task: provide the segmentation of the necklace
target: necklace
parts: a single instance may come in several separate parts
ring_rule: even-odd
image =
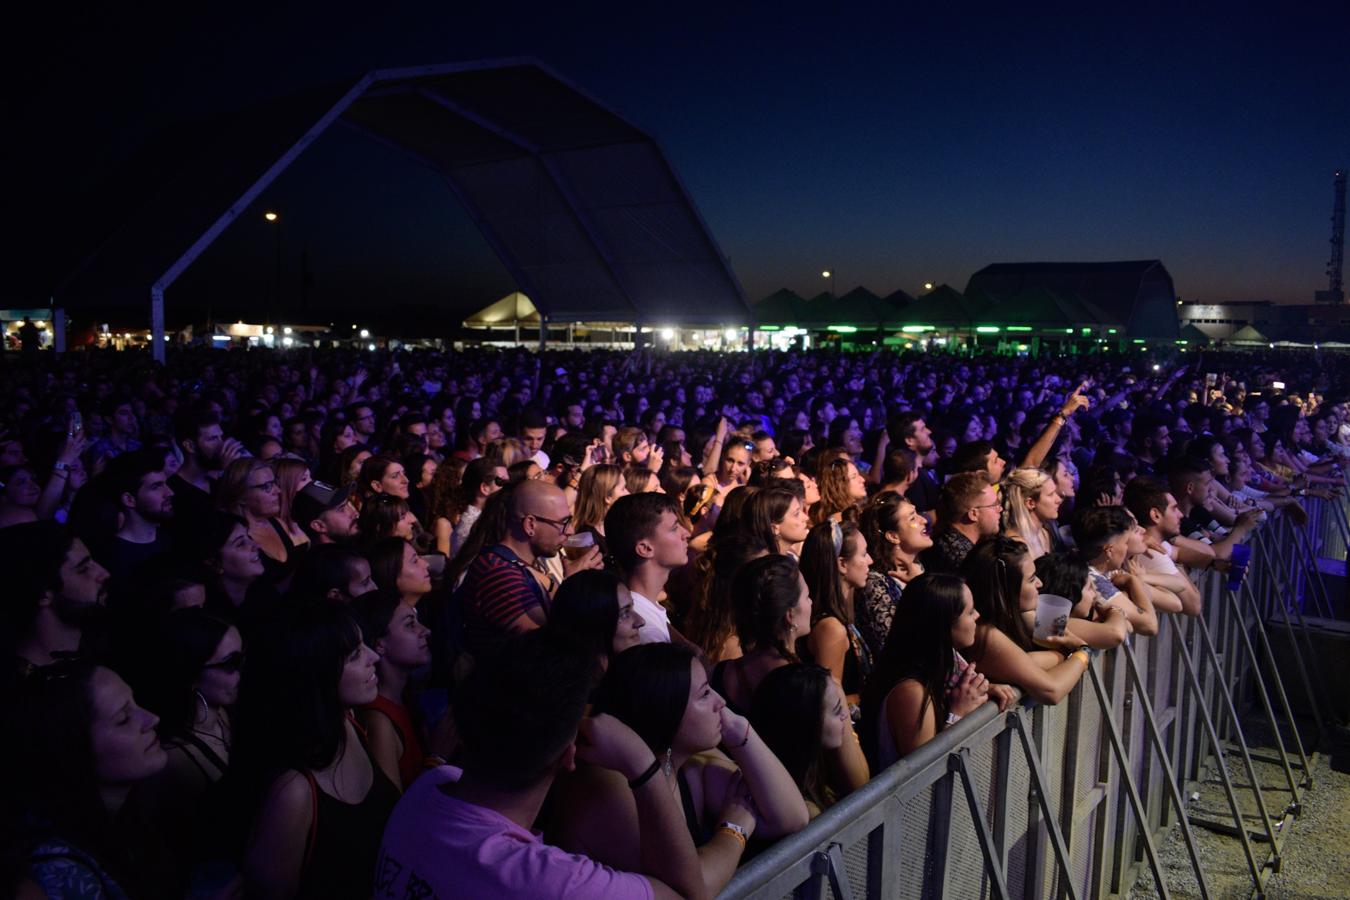
[[[190,731],[198,736],[211,739],[217,742],[228,751],[230,746],[229,731],[225,718],[221,713],[216,712],[215,717],[219,726],[219,732],[206,729],[200,729],[196,727],[190,727]]]

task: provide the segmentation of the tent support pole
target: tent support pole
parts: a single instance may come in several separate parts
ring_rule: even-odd
[[[538,339],[539,343],[538,348],[542,353],[546,348],[548,332],[547,316],[540,315],[540,319]]]
[[[53,346],[55,354],[61,354],[66,352],[66,322],[65,311],[63,307],[55,307],[52,316]]]
[[[157,363],[164,364],[166,358],[164,314],[164,289],[155,285],[151,290],[151,329],[152,357]]]

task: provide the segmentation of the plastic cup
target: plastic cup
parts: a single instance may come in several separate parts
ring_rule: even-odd
[[[563,547],[563,554],[567,559],[575,561],[584,556],[595,544],[595,535],[589,530],[574,533],[567,538]]]
[[[1073,604],[1069,599],[1053,594],[1041,594],[1038,598],[1035,619],[1034,637],[1038,639],[1064,634]]]

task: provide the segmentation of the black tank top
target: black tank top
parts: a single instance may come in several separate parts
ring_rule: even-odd
[[[369,759],[373,774],[373,781],[365,797],[357,804],[344,803],[319,789],[310,772],[305,774],[317,798],[317,818],[307,864],[303,872],[297,898],[370,898],[373,894],[376,859],[386,824],[399,797],[399,792],[369,754],[358,732],[358,743]]]
[[[709,842],[714,832],[704,824],[697,808],[694,803],[691,789],[689,788],[682,769],[676,776],[687,827],[695,846],[700,847]]]

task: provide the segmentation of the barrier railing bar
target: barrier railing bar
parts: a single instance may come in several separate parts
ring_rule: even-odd
[[[1292,624],[1288,611],[1288,603],[1276,588],[1271,591],[1271,600],[1273,608],[1279,610],[1281,621],[1296,662],[1299,675],[1314,719],[1316,730],[1313,745],[1319,745],[1325,731],[1317,696],[1308,672],[1306,661]],[[1276,552],[1267,555],[1276,571],[1276,580],[1289,583],[1283,561]],[[1303,623],[1300,615],[1300,622],[1306,635],[1306,623]]]
[[[981,805],[975,791],[975,784],[970,774],[967,763],[970,749],[963,747],[949,757],[949,768],[962,786],[984,859],[986,872],[990,880],[991,895],[998,900],[1010,900],[1004,871],[999,865],[999,855],[993,841],[993,837]]]
[[[1204,696],[1191,657],[1185,648],[1179,630],[1173,632],[1174,641],[1180,650],[1180,656],[1187,680],[1195,696],[1195,707],[1212,744],[1217,760],[1217,767],[1249,868],[1255,890],[1261,891],[1263,882],[1263,867],[1258,864],[1249,838],[1247,834],[1242,814],[1223,756],[1223,749],[1213,722],[1204,703]]]
[[[1018,735],[1030,772],[1031,783],[1047,826],[1046,830],[1061,874],[1062,893],[1072,900],[1077,900],[1078,892],[1072,880],[1067,841],[1058,826],[1050,806],[1046,786],[1046,779],[1032,734],[1028,732],[1024,710],[1018,709],[1015,714],[1009,716],[1012,728]]]
[[[1111,706],[1095,665],[1088,664],[1087,674],[1101,709],[1103,725],[1114,756],[1121,779],[1138,822],[1140,839],[1144,842],[1145,849],[1159,895],[1162,900],[1169,900],[1170,894],[1148,825],[1142,802],[1135,786],[1126,748],[1122,746],[1112,714]],[[1122,836],[1117,835],[1118,842]]]
[[[1308,745],[1293,711],[1270,634],[1278,626],[1288,640],[1321,740],[1323,687],[1309,676],[1318,659],[1311,627],[1297,601],[1289,608],[1293,585],[1327,594],[1315,563],[1318,541],[1336,550],[1334,532],[1283,536],[1290,523],[1277,523],[1252,537],[1259,561],[1236,592],[1226,590],[1214,572],[1201,585],[1206,601],[1202,619],[1162,616],[1159,635],[1123,646],[1089,667],[1088,680],[1103,718],[1099,726],[1084,715],[1083,694],[1075,690],[1061,709],[1016,707],[1003,714],[990,702],[827,810],[800,834],[779,841],[742,867],[724,893],[725,897],[887,898],[919,892],[926,898],[973,894],[1073,900],[1124,893],[1147,861],[1160,897],[1171,897],[1157,849],[1161,834],[1176,818],[1201,898],[1211,896],[1194,831],[1198,825],[1238,837],[1256,894],[1279,865],[1287,824],[1301,809],[1304,793],[1313,787]],[[1186,810],[1186,796],[1215,764],[1233,822],[1208,822]],[[1245,816],[1228,763],[1230,737],[1240,752],[1260,818]],[[955,877],[973,826],[981,855],[983,884],[958,887]],[[1258,707],[1273,734],[1273,752],[1253,752],[1238,713],[1255,714]],[[1276,826],[1263,792],[1287,786],[1291,793],[1284,817]],[[972,760],[992,744],[992,786],[982,791]],[[905,812],[931,797],[923,836],[905,827]],[[1261,787],[1253,760],[1279,764],[1285,782]],[[1347,533],[1345,504],[1332,502],[1321,512]],[[1080,785],[1091,739],[1097,784]],[[1020,808],[1012,815],[1024,777],[1028,779],[1025,833]],[[1062,766],[1064,777],[1052,796],[1046,766]],[[953,807],[958,778],[972,824]],[[866,848],[865,870],[845,853],[861,842]],[[1026,776],[1015,767],[1014,739],[1027,762]],[[1270,854],[1259,863],[1256,843],[1270,844]]]
[[[1317,561],[1310,537],[1304,530],[1296,526],[1285,517],[1287,531],[1293,534],[1296,552],[1305,574],[1305,579],[1312,587],[1312,591],[1317,607],[1318,614],[1324,618],[1334,618],[1331,602],[1317,566]]]
[[[1146,724],[1147,734],[1156,750],[1163,771],[1165,784],[1177,814],[1177,818],[1197,882],[1202,900],[1209,900],[1209,887],[1200,861],[1195,839],[1186,810],[1180,784],[1173,769],[1156,722],[1151,702],[1143,686],[1145,682],[1139,671],[1136,658],[1131,647],[1127,643],[1122,645],[1129,674],[1140,691],[1141,709]],[[1162,802],[1165,811],[1167,805],[1165,797]]]
[[[818,851],[813,862],[813,873],[821,877],[812,880],[818,885],[827,878],[835,897],[844,900],[853,900],[856,896],[853,891],[844,863],[841,844],[833,842],[826,851]]]
[[[994,808],[993,813],[995,846],[997,850],[999,867],[1005,872],[1008,867],[1009,857],[1008,824],[1011,762],[1012,735],[1009,729],[1004,729],[995,740],[994,755]],[[1010,721],[1017,717],[1009,716]]]
[[[1291,792],[1291,807],[1296,810],[1301,806],[1300,792],[1291,765],[1262,671],[1261,661],[1249,636],[1245,622],[1245,613],[1238,605],[1237,592],[1226,590],[1222,595],[1233,607],[1241,626],[1236,630],[1250,664],[1249,674],[1262,710],[1270,727],[1278,758]],[[1255,754],[1249,754],[1254,758],[1264,758]],[[1246,588],[1242,584],[1238,592]]]
[[[1311,769],[1298,726],[1293,715],[1274,653],[1259,609],[1249,586],[1244,584],[1236,594],[1237,602],[1241,603],[1244,596],[1252,607],[1254,618],[1253,625],[1272,677],[1270,682],[1274,687],[1281,709],[1289,726],[1292,741],[1299,758],[1305,781],[1305,786],[1312,787]]]
[[[1271,843],[1273,859],[1278,871],[1280,844],[1270,817],[1244,734],[1241,728],[1237,727],[1238,717],[1226,679],[1218,678],[1218,688],[1225,707],[1235,726],[1233,730],[1246,771],[1251,782],[1251,788],[1264,830]],[[1208,627],[1203,618],[1197,620],[1202,646],[1213,662],[1216,656],[1214,645]]]

